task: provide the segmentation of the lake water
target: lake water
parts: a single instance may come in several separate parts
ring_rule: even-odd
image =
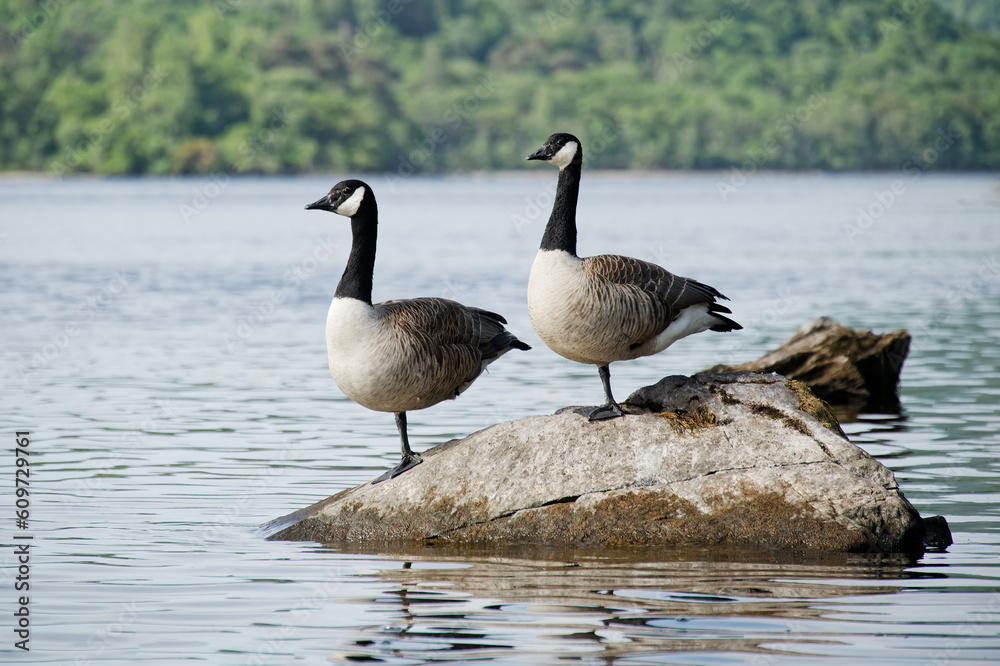
[[[604,553],[543,550],[365,552],[261,539],[256,526],[374,477],[399,459],[392,415],[366,411],[340,395],[327,372],[323,322],[351,243],[347,219],[304,209],[340,178],[0,180],[0,275],[2,279],[2,448],[0,660],[9,663],[291,664],[448,662],[629,664],[1000,663],[1000,192],[996,175],[756,175],[722,198],[723,174],[585,174],[579,213],[581,254],[615,252],[639,256],[726,292],[744,332],[689,337],[658,356],[611,367],[618,397],[662,377],[759,357],[813,317],[827,315],[856,328],[911,330],[914,342],[902,376],[902,415],[866,415],[844,427],[851,438],[893,470],[905,494],[923,515],[946,515],[956,543],[915,562],[867,557],[695,550]],[[512,331],[536,349],[507,355],[458,400],[409,415],[411,442],[418,451],[502,421],[602,400],[597,373],[548,352],[531,329],[524,304],[527,276],[551,202],[556,170],[543,167],[531,172],[449,178],[369,179],[382,211],[374,299],[441,296],[504,313]],[[15,649],[15,536],[30,536],[30,653]],[[30,523],[15,529],[14,432],[30,430]]]

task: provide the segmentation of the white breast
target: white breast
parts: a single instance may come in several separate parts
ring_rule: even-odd
[[[613,359],[606,359],[605,340],[608,330],[600,315],[594,317],[594,294],[581,267],[581,259],[567,252],[559,250],[539,250],[530,272],[527,297],[530,320],[537,333],[546,345],[560,355],[571,360],[583,363],[603,364]]]
[[[578,289],[583,277],[580,258],[561,250],[540,250],[537,254],[530,271],[527,296],[529,311],[533,320],[536,313],[546,321],[564,310],[566,303],[566,295]]]
[[[373,405],[383,387],[379,386],[379,373],[374,366],[378,364],[380,358],[372,350],[378,338],[378,320],[373,306],[357,299],[334,297],[328,312],[326,333],[330,373],[337,385],[346,396],[366,407],[380,411],[388,411]]]

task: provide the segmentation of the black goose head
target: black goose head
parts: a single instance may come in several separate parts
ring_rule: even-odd
[[[306,209],[318,209],[333,212],[348,217],[354,217],[361,209],[369,209],[374,203],[374,196],[370,187],[362,181],[354,179],[348,179],[338,183],[322,198],[306,206]]]
[[[529,160],[544,160],[553,164],[562,169],[573,163],[578,163],[582,161],[582,145],[579,139],[572,134],[564,133],[557,133],[551,135],[539,149],[525,158]]]

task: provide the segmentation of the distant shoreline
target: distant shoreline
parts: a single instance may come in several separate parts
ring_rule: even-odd
[[[109,174],[81,173],[58,175],[47,172],[25,171],[0,172],[0,180],[6,181],[23,180],[104,180],[127,179],[184,179],[195,180],[209,178],[219,173],[215,172],[192,174]],[[673,175],[677,176],[717,174],[721,176],[731,174],[737,167],[726,169],[589,169],[586,174],[605,176],[654,176]],[[535,177],[532,169],[506,169],[462,172],[458,171],[417,173],[407,177],[447,179],[472,179],[490,177],[504,178],[524,176]],[[251,173],[230,175],[231,178],[242,179],[336,177],[350,175],[365,177],[394,176],[393,172],[356,170],[339,172],[266,173]],[[759,169],[754,172],[754,176],[767,175],[821,175],[826,176],[887,175],[904,173],[901,169],[855,170],[832,170],[810,169],[793,170],[773,169]],[[1000,169],[936,169],[925,171],[922,175],[995,175],[1000,178]]]

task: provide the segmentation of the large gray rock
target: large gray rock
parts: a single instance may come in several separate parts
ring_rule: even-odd
[[[717,365],[705,371],[709,373],[748,371],[767,373],[774,372],[806,383],[817,396],[833,405],[846,407],[842,415],[855,414],[859,411],[897,413],[900,408],[898,385],[903,363],[908,353],[911,337],[907,331],[899,330],[883,334],[846,328],[829,317],[820,317],[804,325],[790,338],[779,347],[756,360],[736,365]]]
[[[373,544],[398,542],[523,543],[599,546],[714,544],[776,548],[807,548],[842,551],[919,551],[924,530],[922,519],[899,490],[891,472],[844,437],[831,410],[802,384],[777,376],[746,372],[666,378],[633,394],[626,403],[630,416],[593,424],[572,411],[502,423],[426,451],[423,464],[388,482],[354,487],[262,527],[268,538]]]

